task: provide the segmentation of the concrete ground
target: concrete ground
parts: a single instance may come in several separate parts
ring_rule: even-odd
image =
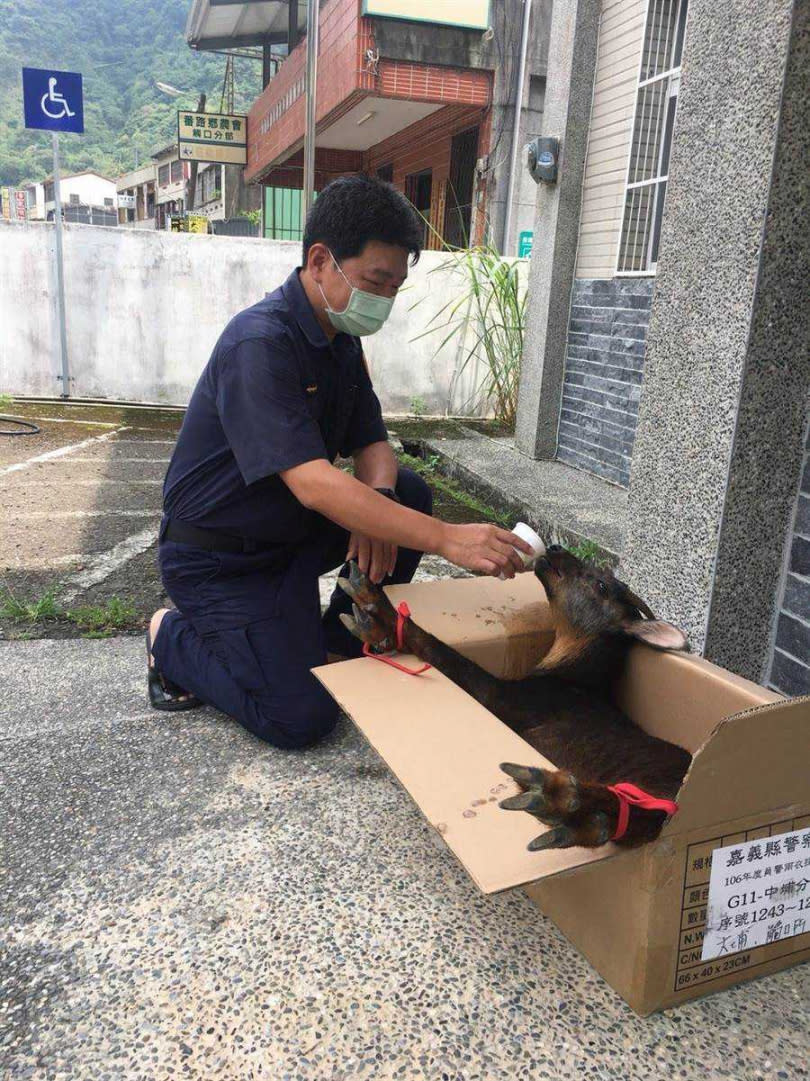
[[[0,593],[33,602],[53,589],[62,606],[104,605],[114,595],[132,604],[136,626],[164,600],[154,550],[160,518],[162,481],[182,419],[181,411],[37,402],[15,403],[5,411],[34,420],[42,428],[38,435],[0,439],[0,482],[4,511],[0,525]],[[0,617],[0,629],[9,635],[76,634],[76,628],[65,623],[13,627]]]
[[[807,1005],[810,1000],[810,965],[801,966],[643,1020],[635,1016],[521,892],[482,897],[383,765],[346,721],[325,744],[304,753],[274,751],[210,709],[167,718],[146,709],[142,644],[131,637],[100,641],[42,641],[0,643],[3,871],[0,890],[5,960],[0,968],[0,1076],[15,1081],[163,1081],[170,1078],[288,1081],[505,1081],[555,1079],[794,1081],[808,1076]]]
[[[52,591],[62,609],[72,611],[90,606],[103,607],[116,597],[131,610],[123,630],[139,632],[149,615],[167,602],[157,568],[156,545],[162,498],[162,483],[184,413],[178,409],[34,401],[16,403],[0,410],[35,421],[42,430],[36,435],[0,439],[0,487],[3,509],[0,525],[0,638],[75,637],[82,631],[68,618],[41,620],[31,623],[2,617],[7,597],[32,604]],[[448,521],[479,520],[480,516],[445,493],[436,492],[435,512]],[[455,573],[443,560],[433,560],[428,568]]]
[[[274,751],[210,709],[167,718],[146,709],[143,645],[140,638],[76,639],[77,629],[54,624],[25,633],[73,634],[73,640],[0,641],[0,768],[2,772],[0,904],[4,955],[0,965],[0,1077],[44,1081],[162,1081],[169,1078],[288,1081],[403,1078],[407,1081],[484,1081],[551,1078],[638,1079],[726,1077],[741,1081],[786,1081],[807,1076],[806,1006],[810,996],[810,965],[779,974],[643,1021],[635,1016],[521,892],[483,898],[348,721],[325,744],[304,753]],[[0,441],[0,478],[4,510],[0,536],[0,578],[29,597],[55,585],[66,603],[99,603],[112,595],[135,598],[140,613],[162,600],[153,551],[163,473],[180,419],[179,413],[35,404],[13,410],[44,418],[40,437]],[[425,560],[419,577],[442,576],[452,570],[440,560]]]

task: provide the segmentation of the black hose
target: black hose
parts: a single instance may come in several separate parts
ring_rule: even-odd
[[[22,436],[36,434],[40,432],[40,427],[33,423],[19,418],[4,415],[0,415],[0,436]],[[10,430],[4,426],[9,424],[19,426]]]

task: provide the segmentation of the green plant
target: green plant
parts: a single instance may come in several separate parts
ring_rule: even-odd
[[[464,286],[457,296],[444,304],[428,321],[427,329],[411,340],[442,332],[444,336],[436,349],[436,354],[452,341],[458,339],[458,345],[463,354],[457,370],[458,375],[474,360],[482,361],[485,375],[476,390],[493,409],[496,418],[513,428],[515,422],[521,361],[525,328],[527,293],[520,275],[521,261],[506,259],[490,244],[478,247],[452,251],[447,259],[428,273],[453,271],[463,276]]]
[[[399,461],[428,480],[433,489],[440,492],[479,515],[481,519],[495,522],[505,528],[510,528],[508,517],[470,494],[453,481],[435,471],[439,461],[439,455],[432,455],[427,460],[401,452],[398,456]]]
[[[254,225],[259,225],[261,220],[261,211],[258,209],[240,211],[240,216],[248,220]]]
[[[0,409],[4,409],[10,407],[13,403],[14,400],[12,396],[4,393],[0,394]]]
[[[88,636],[104,637],[117,630],[125,629],[132,625],[136,617],[135,607],[130,603],[123,601],[117,597],[112,597],[104,605],[82,606],[67,612],[67,618]]]
[[[427,407],[424,399],[418,396],[413,396],[410,401],[409,408],[410,413],[415,416],[421,416],[425,415],[427,411]]]
[[[588,540],[584,540],[573,546],[569,546],[568,550],[579,559],[585,562],[591,563],[597,566],[603,566],[607,565],[609,561],[604,557],[600,548],[595,542]]]
[[[58,619],[62,615],[62,611],[55,597],[55,588],[49,589],[40,598],[23,600],[15,596],[7,587],[0,605],[0,617],[8,619],[15,623],[35,623]]]

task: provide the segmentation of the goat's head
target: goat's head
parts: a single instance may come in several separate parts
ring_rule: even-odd
[[[687,648],[686,636],[674,625],[655,618],[648,605],[615,576],[609,568],[600,568],[581,560],[559,545],[551,545],[535,565],[535,574],[544,586],[549,602],[555,626],[572,640],[583,643],[610,636],[622,635],[638,639],[656,648],[664,650],[682,650]]]

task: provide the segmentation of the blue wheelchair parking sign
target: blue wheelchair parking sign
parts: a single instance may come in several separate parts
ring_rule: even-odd
[[[42,69],[22,68],[25,127],[45,130],[82,133],[84,129],[83,114],[82,75],[78,73]]]

